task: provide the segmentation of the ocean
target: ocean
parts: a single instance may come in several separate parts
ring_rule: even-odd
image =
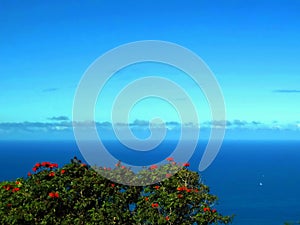
[[[235,214],[233,225],[282,225],[286,222],[291,222],[295,224],[300,221],[300,141],[225,141],[222,146],[218,155],[210,167],[201,173],[201,180],[210,187],[211,193],[217,195],[219,199],[218,203],[215,207],[225,215]],[[83,158],[74,141],[0,141],[0,148],[1,155],[0,160],[0,180],[10,180],[26,176],[36,162],[47,161],[56,162],[61,166],[69,162],[75,156],[84,161]],[[191,169],[197,171],[197,167],[205,145],[200,143],[191,160]],[[151,163],[156,154],[162,154],[168,156],[170,150],[175,144],[171,141],[170,143],[164,143],[163,149],[169,146],[168,151],[155,151],[148,155],[147,163]],[[126,159],[126,154],[118,155],[118,144],[107,142],[107,148],[114,148],[115,154],[130,162],[130,158]]]

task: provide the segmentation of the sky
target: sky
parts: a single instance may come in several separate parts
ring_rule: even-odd
[[[206,0],[168,1],[135,1],[26,1],[2,0],[0,4],[0,140],[12,139],[72,138],[72,112],[75,93],[81,79],[89,67],[96,59],[112,49],[127,43],[145,40],[160,40],[174,43],[189,49],[200,57],[212,71],[221,88],[226,107],[227,136],[233,138],[260,138],[265,137],[298,139],[300,132],[300,42],[300,2],[295,0],[210,1]],[[95,120],[100,128],[111,121],[111,108],[118,93],[131,82],[145,76],[159,76],[176,82],[187,92],[197,111],[201,127],[208,128],[211,124],[212,117],[205,95],[184,72],[166,65],[154,63],[142,63],[137,65],[133,65],[118,72],[109,80],[99,95],[95,109]],[[134,105],[128,119],[128,123],[136,127],[144,129],[148,121],[155,117],[160,117],[171,126],[180,126],[180,114],[165,100],[154,98],[148,98]]]

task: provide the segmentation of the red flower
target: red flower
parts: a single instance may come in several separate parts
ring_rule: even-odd
[[[48,163],[46,162],[42,162],[41,165],[44,166],[44,167],[48,165]]]
[[[174,158],[172,157],[170,157],[165,160],[169,161],[174,161]]]
[[[160,205],[157,203],[153,203],[151,204],[152,208],[156,208]]]
[[[16,192],[20,190],[21,189],[17,187],[13,189],[12,192]]]
[[[215,209],[213,209],[212,212],[215,213],[218,211]]]
[[[173,174],[167,173],[166,176],[166,178],[170,178],[172,175]]]
[[[188,163],[184,163],[183,166],[185,167],[189,167],[190,165],[190,163],[186,162]]]
[[[206,207],[202,210],[205,212],[209,212],[210,210],[210,208]]]
[[[182,194],[178,194],[177,198],[178,197],[179,198],[183,198],[183,195]]]
[[[182,187],[178,187],[177,190],[180,191],[185,191],[189,190],[187,187],[183,186]]]
[[[151,165],[150,168],[152,170],[159,168],[156,166],[158,165]]]
[[[53,177],[55,176],[55,172],[51,171],[53,172],[50,172],[48,176]]]
[[[37,168],[38,168],[42,165],[40,163],[36,163],[35,166]]]
[[[56,163],[51,164],[53,167],[58,168],[58,164]]]
[[[120,168],[124,169],[127,167],[123,166]]]
[[[31,174],[32,173],[28,172],[27,176],[31,176]]]
[[[81,167],[86,167],[87,165],[83,163],[82,165],[81,163]]]
[[[145,197],[145,201],[148,201],[150,199],[147,197]]]
[[[7,207],[11,207],[13,205],[9,203],[8,202]]]
[[[59,198],[59,193],[57,192],[50,192],[48,195],[49,197],[54,198]]]
[[[36,172],[37,168],[35,167],[34,166],[32,170],[35,172]]]
[[[168,222],[170,218],[169,217],[169,216],[166,216],[165,218]]]
[[[161,187],[157,185],[153,187],[156,189],[157,190]]]
[[[65,172],[65,170],[61,170],[61,174],[64,174]]]
[[[115,184],[113,183],[112,182],[111,187],[115,187]]]
[[[11,186],[9,185],[5,186],[3,186],[4,189],[8,191],[9,189],[10,191]]]

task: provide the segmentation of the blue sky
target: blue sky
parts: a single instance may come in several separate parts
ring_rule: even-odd
[[[271,137],[298,138],[300,130],[300,65],[299,61],[300,47],[300,2],[296,0],[267,1],[263,0],[241,1],[173,1],[51,1],[5,1],[0,2],[0,139],[43,137],[59,138],[62,131],[67,138],[72,136],[70,123],[74,96],[79,81],[90,64],[108,50],[129,42],[144,40],[162,40],[176,43],[190,49],[202,58],[214,73],[222,89],[226,105],[228,130],[231,137],[260,137],[267,134]],[[210,114],[202,92],[193,87],[192,82],[175,69],[160,65],[145,64],[120,71],[107,85],[100,96],[95,111],[95,120],[102,123],[110,120],[110,109],[114,96],[124,85],[140,76],[157,74],[178,82],[188,91],[198,110],[200,120],[204,127],[209,124]],[[165,121],[178,122],[178,116],[172,107],[159,99],[147,99],[132,110],[129,122],[148,120],[155,116],[161,116]]]

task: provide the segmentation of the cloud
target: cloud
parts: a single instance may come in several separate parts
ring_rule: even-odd
[[[55,117],[51,122],[0,122],[0,139],[10,139],[14,137],[25,139],[33,136],[39,138],[37,137],[49,138],[53,137],[60,138],[67,138],[71,139],[74,138],[73,130],[73,126],[77,126],[90,127],[95,125],[100,136],[105,138],[109,138],[114,135],[113,126],[110,122],[96,122],[92,121],[82,122],[74,122],[67,120],[57,120],[60,119],[68,119],[66,118]],[[245,134],[246,133],[250,135],[252,134],[268,132],[295,132],[299,134],[300,128],[300,121],[296,121],[288,123],[282,123],[278,121],[275,123],[272,122],[268,123],[264,123],[257,121],[231,120],[233,121],[205,121],[199,126],[193,123],[183,124],[173,121],[166,122],[164,126],[165,126],[170,134],[177,136],[183,126],[189,131],[200,128],[200,132],[205,135],[212,127],[217,128],[222,128],[226,123],[226,130],[231,134],[238,135],[241,133]],[[132,123],[118,123],[114,124],[115,128],[121,128],[129,127],[134,130],[134,133],[139,134],[145,134],[149,135],[149,123],[146,121],[140,120],[136,120]],[[163,127],[158,126],[154,129],[159,129]]]
[[[44,92],[52,92],[57,91],[60,89],[58,88],[48,88],[41,90]]]
[[[272,92],[279,93],[300,93],[300,90],[294,89],[277,89],[279,90],[275,90]]]
[[[55,116],[53,117],[48,118],[49,120],[58,121],[67,121],[70,119],[66,116],[56,116],[58,117]]]

